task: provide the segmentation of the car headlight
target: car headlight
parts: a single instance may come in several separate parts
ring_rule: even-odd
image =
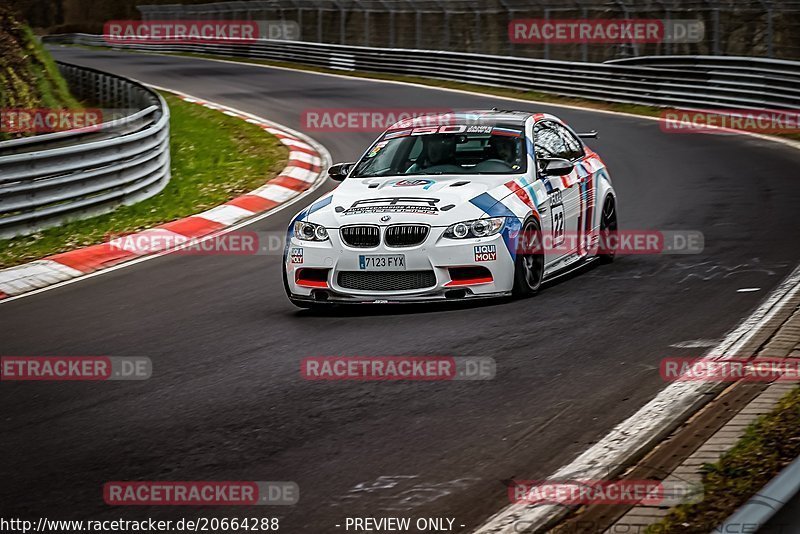
[[[299,239],[309,241],[324,241],[328,239],[328,233],[325,227],[323,226],[312,223],[300,221],[296,221],[294,225],[294,234]]]
[[[496,234],[501,231],[505,222],[505,217],[497,217],[495,218],[489,218],[460,222],[450,226],[444,232],[445,237],[453,239],[459,239],[485,237]]]

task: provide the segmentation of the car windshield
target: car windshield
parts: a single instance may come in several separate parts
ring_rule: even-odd
[[[373,145],[353,170],[351,177],[360,178],[383,176],[461,174],[504,174],[525,172],[527,168],[527,154],[521,128],[508,128],[496,126],[463,126],[456,125],[437,128],[420,128],[412,130],[389,131]],[[453,130],[462,130],[461,133],[449,133]]]

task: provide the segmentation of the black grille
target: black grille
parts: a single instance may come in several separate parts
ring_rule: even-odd
[[[359,290],[380,291],[394,291],[420,289],[435,286],[436,280],[434,271],[400,271],[396,272],[386,271],[363,272],[359,271],[343,271],[338,274],[338,285],[343,288]]]
[[[340,228],[340,234],[343,241],[348,245],[352,247],[364,248],[377,247],[380,241],[379,228],[376,226],[348,226]]]
[[[418,245],[426,240],[429,231],[429,227],[425,225],[394,225],[387,228],[384,238],[386,245],[394,247],[401,247]]]

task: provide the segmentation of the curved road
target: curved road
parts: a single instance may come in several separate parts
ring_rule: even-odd
[[[0,387],[3,423],[0,429],[0,497],[4,517],[118,518],[275,515],[285,532],[338,532],[345,516],[447,516],[466,533],[507,503],[502,479],[546,477],[652,398],[663,386],[657,367],[662,357],[698,355],[705,349],[669,348],[680,341],[719,339],[765,296],[799,261],[800,151],[745,136],[665,135],[654,121],[409,86],[195,59],[62,48],[53,50],[58,59],[106,70],[242,109],[298,129],[305,108],[467,108],[492,107],[552,111],[580,130],[597,128],[602,136],[590,143],[606,160],[619,195],[622,228],[703,231],[707,249],[697,256],[630,256],[551,285],[534,299],[469,307],[346,311],[330,317],[296,311],[284,297],[278,256],[230,257],[166,256],[0,306],[0,354],[150,356],[155,375],[146,382],[73,383],[3,383]],[[228,509],[110,508],[103,504],[101,486],[107,480],[294,480],[301,486],[301,504],[286,508]],[[440,383],[316,383],[302,380],[298,364],[303,357],[324,355],[415,355],[494,356],[498,373],[495,381]],[[354,159],[374,136],[370,133],[311,133],[338,161]],[[282,230],[299,204],[252,225],[254,231]]]

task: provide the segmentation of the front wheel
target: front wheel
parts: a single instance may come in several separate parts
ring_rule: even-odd
[[[541,230],[535,220],[527,219],[524,224],[518,240],[517,253],[515,261],[514,284],[512,293],[516,297],[528,297],[537,293],[542,283],[544,272],[544,254],[540,246],[541,242]]]

